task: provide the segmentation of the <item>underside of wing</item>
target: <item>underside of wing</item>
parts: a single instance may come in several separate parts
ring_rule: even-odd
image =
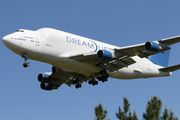
[[[59,89],[58,88],[63,84],[67,84],[65,85],[71,86],[73,83],[73,85],[78,83],[79,86],[81,84],[79,83],[87,82],[90,78],[90,76],[88,76],[72,72],[58,68],[54,67],[52,67],[52,72],[44,73],[39,74],[38,77],[39,82],[41,82],[41,88],[45,90]]]

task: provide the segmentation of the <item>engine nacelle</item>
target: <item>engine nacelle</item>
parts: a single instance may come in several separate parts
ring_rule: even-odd
[[[145,44],[145,48],[147,51],[158,52],[161,48],[159,44],[154,42],[146,42]]]
[[[97,53],[97,58],[101,60],[109,60],[113,58],[113,54],[109,51],[105,50],[99,50]]]
[[[46,74],[44,74],[40,73],[38,76],[38,81],[42,83],[50,83],[52,79],[50,75]]]
[[[40,85],[41,89],[46,90],[52,90],[54,87],[55,86],[51,83],[41,83]]]

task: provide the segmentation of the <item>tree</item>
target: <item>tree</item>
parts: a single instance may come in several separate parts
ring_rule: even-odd
[[[147,104],[146,109],[146,113],[143,113],[143,118],[146,120],[160,120],[160,115],[162,104],[161,100],[155,96],[154,95],[151,99],[151,101],[148,101]]]
[[[174,117],[174,112],[173,114],[172,110],[171,108],[170,114],[168,118],[168,120],[178,120],[178,118],[176,117]]]
[[[116,113],[117,118],[120,120],[138,120],[136,114],[135,110],[132,117],[131,112],[129,108],[130,108],[130,104],[127,98],[125,96],[124,98],[124,100],[123,98],[124,102],[123,106],[124,104],[123,110],[124,108],[124,112],[123,113],[121,109],[119,106],[118,113]],[[128,113],[129,111],[129,115]]]
[[[101,103],[95,107],[95,110],[96,120],[104,120],[107,116],[107,110],[103,110],[103,107],[102,107]]]
[[[158,98],[155,96],[153,96],[150,101],[147,102],[146,111],[146,113],[143,113],[143,116],[144,120],[178,120],[177,117],[174,117],[174,112],[173,114],[172,109],[169,114],[168,111],[167,107],[165,107],[162,117],[160,116],[162,105],[162,103],[159,96]]]
[[[162,103],[160,99],[160,97],[157,97],[153,95],[153,97],[151,97],[151,100],[147,102],[146,108],[146,112],[144,113],[143,114],[143,119],[146,120],[178,120],[178,118],[174,116],[174,114],[171,108],[170,113],[168,110],[166,106],[162,115],[162,118],[160,114],[161,114]],[[135,110],[134,109],[133,116],[130,110],[130,104],[127,98],[125,96],[124,98],[123,101],[124,99],[123,107],[124,113],[122,110],[120,106],[119,107],[117,114],[116,112],[116,117],[120,120],[138,120]],[[97,119],[95,120],[104,120],[106,118],[107,114],[107,110],[103,110],[103,108],[101,104],[101,103],[95,107],[95,114]],[[108,120],[110,120],[109,118]]]
[[[164,120],[168,120],[169,115],[168,111],[169,110],[165,107],[162,118],[160,119]]]

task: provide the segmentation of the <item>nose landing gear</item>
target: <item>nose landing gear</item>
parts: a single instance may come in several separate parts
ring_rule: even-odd
[[[24,61],[23,66],[24,68],[29,67],[30,64],[31,63],[27,62],[28,56],[27,54],[23,54],[22,57],[23,59],[24,57]]]
[[[24,68],[29,67],[30,63],[28,62],[24,62],[23,65]]]

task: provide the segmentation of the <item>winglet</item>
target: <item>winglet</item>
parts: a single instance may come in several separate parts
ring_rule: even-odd
[[[160,71],[167,72],[172,72],[177,70],[180,69],[180,64],[172,66],[171,66],[159,69]]]

